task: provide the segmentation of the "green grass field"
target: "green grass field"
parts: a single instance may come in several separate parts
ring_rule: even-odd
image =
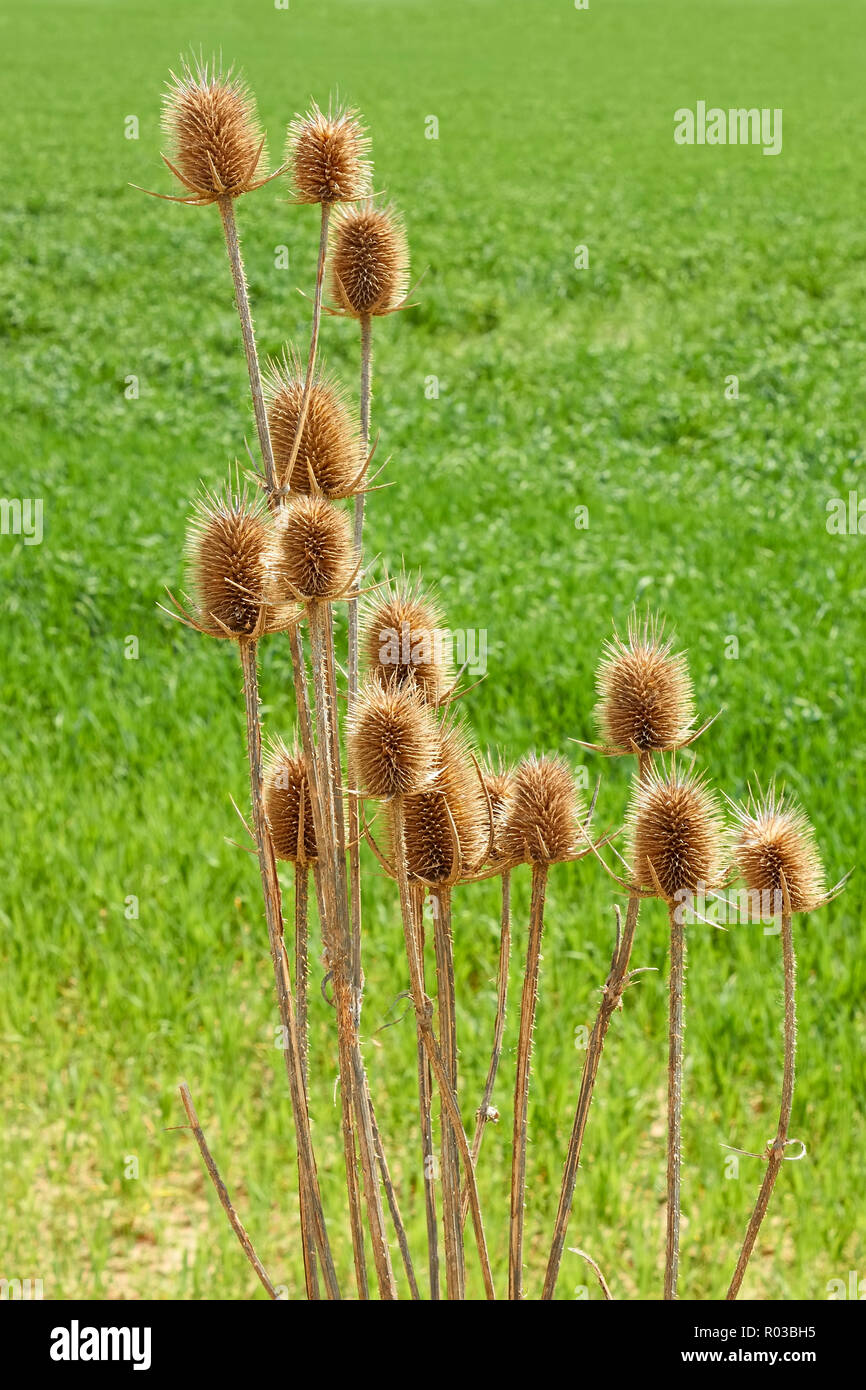
[[[827,533],[827,501],[866,487],[862,453],[866,260],[862,7],[854,0],[594,0],[584,13],[565,0],[293,0],[287,12],[266,1],[1,3],[7,57],[0,257],[4,496],[44,499],[43,543],[0,536],[3,838],[0,955],[2,1190],[0,1277],[42,1278],[46,1298],[263,1298],[223,1217],[183,1122],[176,1084],[187,1079],[226,1182],[274,1280],[302,1296],[293,1151],[258,879],[229,798],[247,798],[239,665],[234,651],[174,626],[157,608],[165,585],[180,586],[186,514],[200,479],[217,485],[254,430],[217,212],[149,200],[128,183],[173,191],[160,159],[160,87],[182,49],[220,50],[246,70],[276,157],[290,116],[337,87],[363,109],[373,135],[377,180],[405,209],[415,270],[429,266],[415,309],[377,325],[374,417],[392,486],[370,500],[368,548],[393,570],[403,561],[438,584],[452,627],[487,630],[490,675],[464,702],[477,738],[514,758],[535,747],[585,761],[604,825],[621,822],[629,769],[582,752],[569,738],[593,738],[594,672],[603,640],[636,600],[664,610],[689,653],[701,712],[726,711],[696,747],[698,762],[734,797],[752,775],[781,777],[808,808],[833,882],[862,857],[865,538]],[[809,1156],[784,1168],[743,1292],[752,1297],[825,1299],[828,1279],[866,1274],[863,1118],[866,966],[861,872],[832,907],[798,923],[800,1035],[793,1131]],[[723,1143],[758,1152],[775,1127],[781,1063],[781,964],[778,938],[743,924],[724,933],[697,925],[689,934],[682,1295],[722,1297],[762,1173],[744,1157],[735,1176]],[[620,1298],[660,1297],[664,1238],[665,910],[644,908],[633,964],[652,967],[612,1025],[592,1113],[568,1243],[590,1250]],[[574,1030],[591,1023],[613,944],[613,886],[592,861],[553,870],[532,1086],[526,1292],[540,1290],[582,1061]],[[368,862],[365,1053],[418,1265],[425,1217],[415,1121],[415,1029],[396,999],[406,985],[396,893]],[[262,354],[306,340],[318,218],[271,184],[237,207]],[[492,1029],[498,929],[496,888],[459,891],[455,912],[462,1104],[470,1115],[480,1098]],[[352,1257],[344,1224],[333,1017],[317,988],[312,982],[314,1136],[341,1276],[348,1290]],[[498,1100],[503,1120],[487,1130],[479,1181],[501,1291],[507,1246],[512,1067],[529,886],[516,874],[516,966]],[[697,103],[784,108],[784,151],[676,146],[672,113]],[[288,732],[293,704],[287,643],[273,638],[262,650],[266,726]],[[334,318],[322,330],[326,361],[354,386],[358,351],[352,326]],[[577,1255],[565,1255],[558,1296],[600,1293]],[[577,245],[589,247],[589,268],[574,269]]]

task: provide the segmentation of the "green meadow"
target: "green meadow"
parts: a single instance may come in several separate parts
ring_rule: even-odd
[[[2,869],[0,885],[0,1277],[43,1279],[45,1298],[264,1298],[220,1210],[184,1121],[176,1086],[187,1080],[219,1166],[269,1274],[295,1298],[303,1295],[291,1125],[257,870],[231,802],[248,798],[238,654],[172,623],[157,604],[183,586],[185,521],[200,481],[215,487],[256,436],[218,213],[153,200],[128,185],[175,192],[159,158],[161,85],[182,51],[216,51],[241,66],[255,91],[275,167],[293,113],[336,90],[362,108],[372,134],[377,181],[405,210],[418,306],[376,324],[373,420],[389,486],[369,497],[367,541],[374,579],[403,565],[436,584],[452,628],[486,633],[488,677],[462,701],[477,742],[514,760],[530,750],[562,753],[599,788],[598,824],[622,825],[631,768],[570,743],[594,738],[595,672],[603,641],[636,603],[663,611],[689,655],[701,715],[724,711],[694,748],[696,763],[732,798],[774,775],[800,798],[814,824],[831,884],[863,858],[866,537],[828,531],[828,503],[866,492],[863,446],[866,295],[866,168],[862,156],[866,27],[856,0],[592,0],[587,11],[560,0],[289,0],[139,2],[2,0],[4,185],[0,206],[0,425],[5,499],[42,499],[42,536],[0,535]],[[747,1297],[826,1299],[828,1280],[866,1275],[863,871],[834,904],[797,924],[800,1047],[792,1130],[808,1154],[784,1167],[743,1291]],[[775,1130],[781,1071],[781,956],[778,936],[735,923],[689,928],[681,1296],[723,1297],[762,1174],[758,1154]],[[567,1244],[590,1251],[619,1298],[660,1298],[664,1240],[667,915],[661,903],[644,906],[632,964],[648,968],[613,1021],[599,1075]],[[589,1026],[613,948],[618,890],[593,859],[552,870],[530,1102],[526,1293],[539,1296]],[[364,1056],[417,1267],[424,1267],[423,1171],[417,1141],[415,1049],[396,892],[366,852]],[[318,209],[292,206],[282,179],[239,201],[238,215],[262,356],[307,343]],[[480,1100],[494,1023],[498,888],[484,883],[455,893],[461,1105],[470,1117]],[[336,1044],[314,929],[311,1012],[314,1138],[341,1283],[351,1293],[351,1251],[343,1211]],[[478,1174],[492,1257],[505,1290],[513,1064],[529,894],[527,870],[515,872],[515,942],[505,1053]],[[697,104],[783,110],[783,150],[675,144],[674,111]],[[270,732],[291,734],[293,697],[287,641],[262,643],[263,718]],[[324,359],[353,391],[359,370],[356,327],[329,317],[321,332]],[[602,1296],[580,1257],[565,1253],[558,1297]],[[472,1293],[482,1290],[470,1234],[466,1252]]]

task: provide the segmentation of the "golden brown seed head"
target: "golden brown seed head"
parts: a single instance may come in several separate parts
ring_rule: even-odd
[[[357,789],[372,797],[383,799],[396,795],[409,795],[423,789],[435,773],[440,731],[428,707],[416,690],[372,679],[365,682],[348,720],[348,745],[350,765]]]
[[[604,742],[609,748],[626,753],[673,750],[688,740],[695,717],[692,686],[684,654],[672,652],[672,638],[664,636],[663,624],[650,616],[641,621],[633,614],[629,619],[626,642],[616,633],[605,646],[605,654],[597,674],[597,687],[600,697],[597,714]]]
[[[578,837],[579,799],[572,772],[564,761],[557,757],[537,757],[533,755],[520,762],[513,776],[513,796],[502,838],[503,852],[506,859],[542,864],[552,863],[565,858],[574,850]]]
[[[348,497],[360,486],[359,475],[362,463],[358,425],[339,385],[318,371],[312,380],[304,426],[290,481],[287,476],[297,428],[304,387],[305,372],[296,358],[286,355],[281,362],[271,362],[263,384],[278,484],[298,494],[309,494],[313,489],[310,476],[311,469],[319,491],[332,500]]]
[[[375,597],[363,618],[362,642],[370,676],[380,679],[383,684],[413,685],[427,701],[435,705],[454,681],[448,629],[444,627],[441,610],[432,596],[403,578]]]
[[[759,893],[772,911],[782,911],[784,907],[783,879],[786,886],[792,912],[809,912],[822,905],[826,898],[824,872],[812,827],[804,813],[771,785],[764,797],[750,797],[746,805],[735,808],[737,823],[734,844],[734,859],[750,892]]]
[[[314,102],[307,115],[297,117],[288,127],[286,159],[292,170],[295,195],[298,201],[313,204],[331,204],[344,201],[353,201],[369,195],[372,185],[372,166],[369,159],[370,143],[356,110],[344,108],[324,114]]]
[[[514,800],[514,773],[500,763],[496,768],[488,765],[482,767],[482,775],[493,821],[493,842],[489,860],[492,864],[504,859],[504,834]]]
[[[407,865],[410,876],[432,882],[452,881],[478,868],[486,850],[488,841],[487,806],[465,733],[460,726],[453,725],[441,731],[434,776],[429,785],[419,792],[406,797],[404,805],[404,825]]]
[[[266,175],[267,158],[263,148],[263,134],[258,120],[254,98],[241,78],[230,71],[224,74],[212,63],[184,63],[178,76],[173,73],[163,100],[162,126],[169,142],[169,157],[182,176],[189,192],[205,201],[213,201],[223,193],[235,197],[248,191]]]
[[[716,799],[699,775],[681,771],[672,765],[669,770],[652,768],[636,787],[629,813],[631,861],[635,884],[658,894],[670,902],[680,895],[709,890],[720,885],[723,848],[722,823]]]
[[[282,741],[276,741],[268,751],[263,768],[265,808],[270,826],[275,855],[278,859],[302,863],[317,860],[316,840],[306,766],[302,753],[296,748],[290,751]]]
[[[333,600],[345,595],[355,568],[352,532],[348,515],[323,497],[294,495],[277,515],[273,569],[276,593],[288,597],[284,591],[304,599]]]
[[[230,488],[222,496],[205,492],[196,503],[187,536],[187,556],[191,570],[191,583],[198,610],[197,620],[203,630],[216,637],[235,638],[250,636],[261,630],[268,615],[264,601],[268,578],[268,558],[271,534],[267,514],[260,503],[249,503],[245,495],[232,492]]]
[[[343,208],[332,229],[330,265],[332,294],[339,306],[349,315],[355,317],[383,315],[397,307],[406,296],[408,285],[408,247],[402,218],[392,206],[379,207],[369,201],[359,206]]]

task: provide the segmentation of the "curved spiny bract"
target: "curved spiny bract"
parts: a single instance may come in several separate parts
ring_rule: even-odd
[[[578,835],[578,824],[580,813],[579,798],[572,771],[560,757],[538,757],[531,755],[519,764],[513,775],[513,797],[502,836],[503,857],[510,862],[529,862],[536,865],[549,864],[567,858],[574,848]]]
[[[613,752],[628,753],[674,750],[691,740],[695,718],[692,686],[685,655],[673,652],[673,638],[664,636],[664,623],[649,615],[641,621],[633,614],[629,617],[626,641],[616,633],[605,645],[605,654],[597,672],[597,688],[600,698],[596,713],[605,745]]]
[[[297,201],[310,204],[330,204],[367,197],[372,186],[372,166],[369,159],[370,142],[356,109],[341,107],[324,113],[315,102],[304,116],[299,116],[287,127],[286,162],[291,170],[294,194]]]
[[[190,194],[203,203],[212,202],[222,196],[237,197],[258,185],[266,172],[266,156],[254,98],[243,80],[230,70],[224,74],[213,62],[184,62],[179,74],[172,73],[163,101],[162,125],[169,142],[170,161]]]
[[[722,821],[717,801],[701,775],[680,771],[673,763],[669,769],[651,769],[635,787],[629,812],[630,858],[636,886],[662,897],[670,903],[689,895],[718,888],[722,880],[723,844]]]
[[[311,381],[302,433],[289,479],[288,470],[293,453],[305,384],[305,372],[295,354],[285,353],[281,361],[270,363],[263,385],[278,485],[291,493],[309,494],[317,489],[326,497],[333,500],[349,497],[359,489],[364,472],[358,423],[342,389],[335,379],[318,370]]]
[[[331,230],[330,274],[332,295],[339,306],[348,316],[358,318],[388,314],[398,307],[405,298],[408,287],[409,252],[402,218],[392,205],[378,206],[371,200],[362,204],[341,209]]]

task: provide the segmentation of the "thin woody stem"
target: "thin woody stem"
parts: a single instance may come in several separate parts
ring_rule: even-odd
[[[406,1233],[377,1123],[371,1096],[368,1087],[367,1094],[367,1104],[369,1109],[373,1135],[383,1188],[385,1191],[391,1217],[401,1254],[402,1261],[413,1301],[421,1300]]]
[[[475,1236],[486,1296],[490,1301],[496,1298],[470,1148],[463,1126],[458,1103],[453,1091],[432,1024],[433,1006],[424,989],[413,924],[413,916],[406,858],[404,831],[404,812],[402,798],[398,796],[392,800],[395,862],[399,887],[412,1000],[420,1025],[423,1042],[458,1145],[469,1195]]]
[[[330,207],[329,203],[322,203],[321,210],[320,243],[318,256],[310,344],[303,392],[300,404],[297,423],[291,451],[284,475],[285,486],[290,486],[293,471],[300,447],[307,415],[314,373],[320,327],[324,276],[327,248]]]
[[[297,997],[297,1014],[298,1040],[304,1084],[308,1088],[307,996],[308,990],[308,890],[309,870],[306,862],[296,861],[293,866],[294,884],[295,952],[295,982]],[[315,1258],[315,1244],[307,1217],[306,1202],[301,1202],[302,1242],[307,1284],[312,1300],[318,1300],[319,1292]]]
[[[250,384],[254,413],[268,493],[273,493],[277,485],[273,453],[270,438],[262,388],[262,382],[245,273],[241,254],[234,209],[234,200],[229,196],[221,196],[218,201],[234,285],[236,302],[241,328]]]
[[[530,920],[526,968],[521,1005],[515,1085],[509,1237],[509,1300],[519,1300],[523,1298],[522,1273],[525,1202],[528,1104],[532,1037],[537,999],[545,896],[548,868],[547,864],[532,864]]]
[[[727,1301],[735,1300],[739,1291],[784,1158],[784,1150],[787,1142],[794,1095],[796,1039],[796,965],[791,914],[783,914],[781,925],[784,977],[784,1057],[782,1091],[779,1121],[775,1138],[767,1155],[767,1167],[755,1206],[750,1219],[734,1275],[726,1296]]]
[[[506,869],[501,876],[501,919],[500,946],[497,981],[497,1000],[492,1053],[482,1100],[476,1115],[476,1126],[472,1144],[473,1167],[477,1164],[485,1127],[491,1117],[491,1103],[501,1056],[506,1016],[507,993],[511,939],[511,871]],[[468,1194],[465,1190],[461,1199],[460,1225],[463,1230],[468,1212]]]
[[[250,1239],[236,1212],[210,1151],[196,1112],[188,1086],[184,1082],[179,1088],[180,1094],[188,1120],[202,1157],[221,1204],[245,1254],[270,1298],[274,1301],[278,1299],[277,1291],[257,1255]]]
[[[430,1066],[422,1034],[420,1020],[416,1012],[417,1068],[424,1199],[428,1243],[428,1277],[431,1301],[440,1301],[440,1274],[439,1243],[435,1180],[435,1159],[432,1134],[432,1082]],[[409,887],[409,900],[413,917],[412,927],[420,970],[422,987],[426,989],[424,977],[425,935],[424,918],[424,886],[413,882]]]
[[[243,672],[253,825],[259,861],[267,926],[284,1040],[284,1053],[296,1130],[299,1164],[301,1168],[300,1198],[310,1222],[329,1298],[339,1298],[339,1291],[323,1214],[311,1134],[293,998],[283,935],[281,895],[273,847],[264,808],[261,734],[259,706],[256,641],[244,638],[239,644]]]
[[[442,1053],[452,1090],[457,1094],[457,1057],[455,989],[451,924],[451,891],[447,886],[431,892],[434,920],[434,943],[436,959],[438,1011]],[[455,1137],[447,1121],[444,1105],[440,1101],[441,1115],[441,1165],[447,1298],[453,1301],[465,1299],[465,1277],[462,1226],[460,1219],[460,1176],[458,1152]]]
[[[666,1247],[664,1293],[665,1301],[677,1298],[680,1226],[683,1058],[685,961],[685,934],[682,903],[669,907],[671,939],[671,958],[669,988],[669,1037],[667,1127],[667,1182]]]

